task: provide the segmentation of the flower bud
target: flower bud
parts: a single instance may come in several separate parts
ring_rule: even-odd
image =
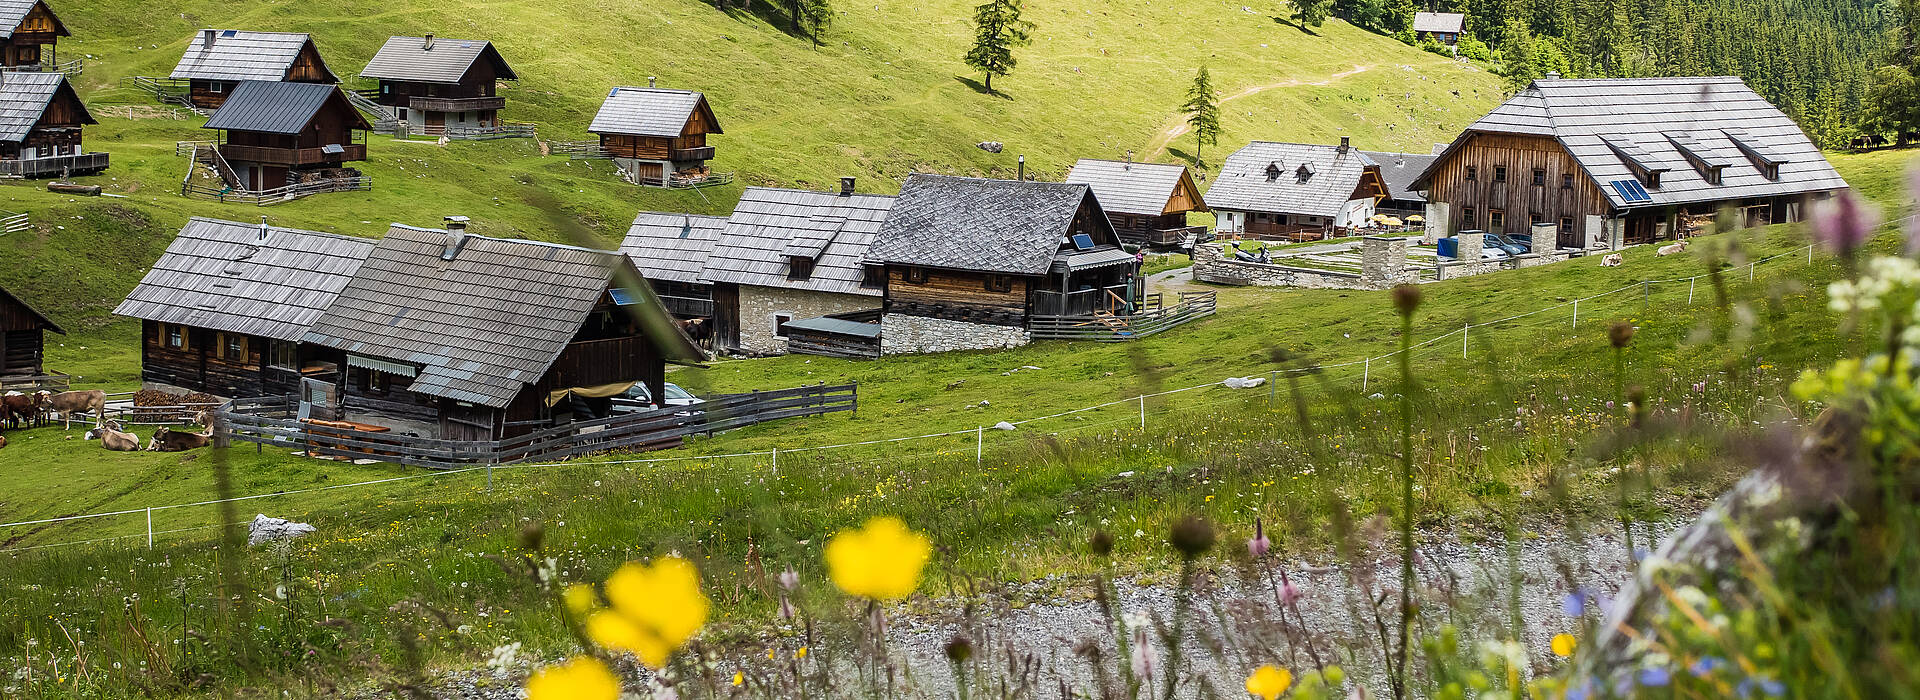
[[[1410,316],[1417,308],[1421,300],[1421,293],[1418,287],[1412,284],[1402,284],[1393,288],[1392,293],[1393,304],[1402,316]]]
[[[1096,530],[1089,540],[1089,548],[1097,556],[1105,557],[1110,556],[1114,543],[1114,538],[1104,530]]]
[[[1630,322],[1620,321],[1612,324],[1609,328],[1608,334],[1610,342],[1614,348],[1624,349],[1631,343],[1635,330],[1634,326]]]
[[[964,635],[956,634],[944,647],[945,654],[950,661],[957,664],[966,662],[973,655],[973,648],[970,639]]]
[[[1172,526],[1168,542],[1187,559],[1194,559],[1209,550],[1215,542],[1215,534],[1210,523],[1204,519],[1196,516],[1186,516]]]

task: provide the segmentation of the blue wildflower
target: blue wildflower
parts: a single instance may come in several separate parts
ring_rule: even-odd
[[[1689,668],[1689,672],[1696,677],[1704,679],[1728,664],[1724,660],[1713,656],[1705,656],[1694,662]]]
[[[1665,687],[1671,682],[1671,673],[1664,667],[1642,669],[1638,675],[1638,681],[1640,685],[1647,687]]]
[[[1736,693],[1740,698],[1751,698],[1755,690],[1771,697],[1777,697],[1785,694],[1786,688],[1782,682],[1762,676],[1744,678],[1736,687]]]
[[[1576,589],[1564,597],[1562,606],[1563,612],[1566,616],[1575,618],[1583,616],[1586,610],[1586,597],[1583,590]]]

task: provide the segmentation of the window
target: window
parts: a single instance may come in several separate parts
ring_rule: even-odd
[[[220,359],[236,362],[245,362],[248,357],[248,337],[239,334],[221,333],[216,335],[216,345]]]
[[[217,94],[224,92],[224,83],[220,81],[211,81],[208,88],[209,92]]]
[[[1543,168],[1534,168],[1532,171],[1532,184],[1536,186],[1545,186],[1547,183],[1547,171]]]
[[[1013,287],[1013,277],[1010,275],[988,275],[985,282],[985,287],[988,292],[1011,292]]]
[[[1462,228],[1471,229],[1475,227],[1477,222],[1476,215],[1476,211],[1474,207],[1462,207]]]
[[[1718,185],[1722,183],[1722,167],[1710,167],[1704,173],[1704,178],[1707,183],[1711,185]]]
[[[365,380],[365,385],[368,391],[372,393],[384,394],[390,389],[390,377],[384,373],[368,369],[363,371],[363,376]]]
[[[1649,171],[1646,176],[1644,186],[1649,189],[1656,189],[1660,187],[1661,171]]]
[[[1573,187],[1574,178],[1572,174],[1562,174],[1560,185],[1561,189],[1572,189]]]
[[[1767,163],[1762,169],[1763,177],[1769,180],[1777,180],[1779,177],[1779,166],[1775,163]]]
[[[1487,230],[1491,232],[1504,232],[1504,210],[1500,209],[1489,209],[1489,216]]]
[[[183,326],[171,324],[162,324],[163,332],[163,345],[170,349],[185,351],[190,349],[190,340],[188,330]]]
[[[903,270],[903,280],[909,283],[916,284],[925,284],[928,279],[928,272],[925,268],[917,267],[908,267]]]
[[[1465,179],[1469,181],[1473,181],[1477,180],[1477,166],[1468,165],[1465,170]]]
[[[884,266],[878,265],[868,265],[863,267],[862,287],[869,288],[884,288],[886,281],[886,270]]]
[[[270,347],[271,353],[269,362],[271,366],[278,368],[298,371],[298,360],[297,343],[285,341],[273,341]]]
[[[773,315],[774,326],[773,331],[773,336],[786,339],[789,335],[787,324],[793,320],[791,314],[783,313],[778,313]]]
[[[1545,216],[1539,212],[1529,212],[1529,225],[1536,225],[1545,223]]]
[[[1494,168],[1494,182],[1506,182],[1507,178],[1507,168],[1503,165],[1496,165]]]
[[[396,119],[399,121],[408,121],[408,112],[407,108],[396,108]]]
[[[794,281],[802,281],[810,278],[814,268],[815,263],[814,259],[802,256],[789,256],[790,268],[788,279]]]
[[[1565,216],[1559,218],[1558,227],[1558,231],[1563,233],[1572,232],[1574,228],[1574,219],[1571,217],[1563,217]]]

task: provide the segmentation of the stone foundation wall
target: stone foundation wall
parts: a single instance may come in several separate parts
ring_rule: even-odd
[[[1271,264],[1254,263],[1227,258],[1223,243],[1194,246],[1192,274],[1195,280],[1212,283],[1245,286],[1278,286],[1326,289],[1371,289],[1361,276],[1357,274]]]
[[[879,308],[883,302],[879,296],[871,296],[743,285],[739,289],[739,339],[742,352],[753,355],[770,355],[787,353],[787,339],[774,335],[777,314],[786,316],[791,320],[808,319],[830,314],[851,312]]]
[[[883,355],[943,352],[961,350],[1000,349],[1024,346],[1031,342],[1030,332],[1018,327],[970,322],[894,313],[887,313],[881,319],[881,346]]]

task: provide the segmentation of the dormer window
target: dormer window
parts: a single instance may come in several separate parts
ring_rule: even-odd
[[[1750,133],[1738,128],[1729,128],[1721,130],[1734,144],[1764,178],[1771,181],[1779,179],[1780,171],[1779,166],[1786,161]]]
[[[1647,173],[1643,179],[1644,186],[1649,189],[1657,189],[1660,187],[1662,171],[1654,170]]]
[[[790,269],[788,277],[789,281],[803,281],[809,279],[813,273],[815,265],[815,259],[799,256],[789,256]]]
[[[1722,173],[1725,166],[1716,166],[1705,169],[1702,173],[1703,178],[1709,185],[1718,185],[1722,184]]]
[[[1266,179],[1270,182],[1276,180],[1280,175],[1282,171],[1279,161],[1272,161],[1267,166],[1265,170]]]
[[[1303,183],[1309,180],[1315,173],[1315,169],[1311,163],[1303,163],[1295,170],[1295,176],[1298,181]]]

